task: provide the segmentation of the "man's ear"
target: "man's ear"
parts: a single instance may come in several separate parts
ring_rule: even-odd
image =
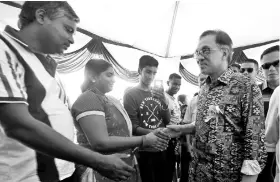
[[[230,51],[228,47],[225,46],[221,48],[223,52],[223,56],[226,61],[227,61],[229,60],[227,59],[232,60],[232,55],[230,55]]]
[[[168,79],[167,84],[169,87],[169,81]]]
[[[141,76],[141,68],[138,68],[138,72]]]
[[[39,24],[43,25],[41,24],[44,24],[46,17],[46,11],[42,9],[38,9],[37,11],[36,9],[35,16],[36,20]]]

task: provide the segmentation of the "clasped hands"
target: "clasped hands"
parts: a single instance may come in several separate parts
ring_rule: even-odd
[[[177,131],[171,128],[157,128],[150,133],[144,136],[143,143],[143,147],[146,148],[153,148],[160,151],[163,151],[167,149],[169,141],[172,138],[176,138],[180,136],[182,132],[178,131]]]

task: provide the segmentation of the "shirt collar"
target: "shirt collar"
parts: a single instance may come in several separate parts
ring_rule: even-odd
[[[11,38],[17,42],[22,46],[26,48],[30,51],[31,51],[27,44],[23,42],[25,41],[21,40],[17,33],[18,33],[18,31],[10,26],[8,25],[7,25],[4,30],[4,33]]]
[[[223,74],[218,77],[217,82],[223,83],[227,85],[229,84],[231,76],[234,72],[233,71],[231,68],[228,68]],[[211,84],[211,79],[209,75],[206,80],[207,85],[208,84]]]
[[[268,81],[264,81],[261,85],[261,89],[262,91],[265,90],[275,90],[271,88],[270,88],[267,82]]]
[[[5,35],[6,35],[17,42],[18,43],[22,46],[27,50],[35,54],[37,57],[41,62],[47,70],[51,72],[51,75],[54,75],[55,73],[56,67],[57,69],[57,64],[55,60],[50,56],[45,54],[42,54],[34,53],[27,44],[22,40],[21,39],[18,35],[18,31],[10,26],[8,25],[7,25],[4,30]]]
[[[268,88],[268,86],[267,81],[263,81],[265,82],[262,82],[261,86],[261,90],[266,90],[264,89]]]

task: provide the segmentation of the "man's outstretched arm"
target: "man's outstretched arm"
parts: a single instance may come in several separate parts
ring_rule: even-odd
[[[25,104],[18,104],[15,103],[11,104],[0,104],[0,120],[5,132],[8,137],[15,139],[24,144],[35,150],[54,157],[81,164],[88,166],[99,172],[104,175],[112,179],[117,180],[125,179],[130,176],[130,173],[133,172],[133,169],[122,161],[121,159],[115,156],[105,156],[75,144],[45,124],[37,120],[31,116],[28,110],[28,106]]]

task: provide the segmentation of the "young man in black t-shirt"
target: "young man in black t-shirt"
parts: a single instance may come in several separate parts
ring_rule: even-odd
[[[158,61],[154,58],[150,56],[145,55],[140,58],[138,71],[140,75],[140,82],[136,87],[132,88],[125,92],[124,99],[124,106],[132,122],[133,126],[133,135],[139,136],[140,135],[144,135],[152,131],[156,132],[163,128],[168,124],[170,119],[170,115],[166,99],[162,91],[161,97],[155,97],[152,93],[151,85],[154,79],[157,72],[158,66]],[[173,171],[169,171],[168,164],[167,155],[168,155],[167,151],[158,151],[149,148],[139,149],[138,161],[141,177],[143,182],[171,182],[172,180]]]

